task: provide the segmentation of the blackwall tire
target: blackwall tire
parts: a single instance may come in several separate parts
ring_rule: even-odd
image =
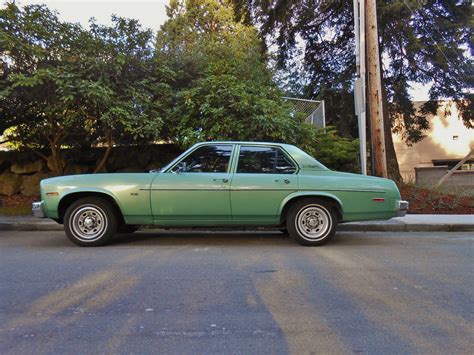
[[[105,245],[113,236],[117,232],[118,222],[117,213],[112,205],[105,199],[98,197],[84,197],[72,203],[68,208],[64,216],[64,226],[66,234],[71,241],[79,246],[92,247]]]
[[[306,246],[319,246],[328,242],[334,235],[336,231],[338,222],[337,216],[333,206],[325,200],[315,198],[313,199],[303,199],[296,202],[289,209],[286,219],[286,226],[291,237],[300,244]]]

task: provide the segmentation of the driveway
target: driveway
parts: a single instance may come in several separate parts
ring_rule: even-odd
[[[474,353],[474,233],[418,233],[340,232],[327,246],[316,248],[301,247],[282,234],[274,232],[165,232],[147,231],[117,238],[111,246],[97,248],[82,248],[72,245],[62,232],[0,232],[0,353],[242,353],[335,353]]]

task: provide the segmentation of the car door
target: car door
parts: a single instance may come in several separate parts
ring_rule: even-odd
[[[155,223],[161,225],[207,225],[222,221],[231,221],[230,198],[229,193],[231,176],[229,172],[232,152],[234,148],[232,144],[216,144],[199,146],[184,157],[173,166],[165,172],[158,174],[152,184],[151,199],[152,211]]]
[[[284,198],[294,191],[298,190],[297,169],[297,165],[289,155],[279,146],[246,145],[242,145],[239,150],[237,163],[231,184],[231,190],[230,194],[233,219],[235,221],[262,223],[263,222],[275,222],[277,218],[278,209]]]

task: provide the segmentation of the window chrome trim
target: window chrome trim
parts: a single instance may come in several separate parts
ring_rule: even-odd
[[[232,158],[236,149],[236,144],[230,143],[224,143],[205,142],[201,143],[198,143],[192,147],[188,148],[188,150],[184,152],[180,155],[163,170],[162,173],[173,173],[171,170],[190,155],[198,149],[208,146],[231,146],[231,154],[229,158],[229,163],[226,172],[215,172],[221,174],[230,174],[231,168]],[[184,172],[186,173],[190,173],[192,172]],[[206,172],[209,173],[214,173],[212,172]]]

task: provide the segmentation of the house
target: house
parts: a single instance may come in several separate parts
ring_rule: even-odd
[[[436,184],[442,176],[468,154],[474,147],[474,129],[469,129],[464,126],[454,102],[450,101],[441,101],[436,115],[432,115],[428,118],[431,128],[425,132],[426,136],[423,140],[410,146],[403,142],[399,134],[393,134],[392,136],[401,174],[405,182],[415,182],[425,184]],[[465,186],[474,186],[474,157],[471,156],[449,180],[451,184]],[[415,102],[415,107],[419,109],[424,102]]]

